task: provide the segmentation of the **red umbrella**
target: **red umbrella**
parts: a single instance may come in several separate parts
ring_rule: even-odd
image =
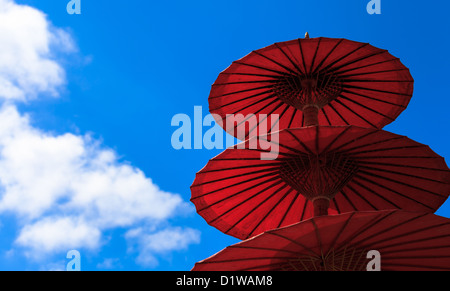
[[[211,225],[225,233],[243,240],[268,230],[292,224],[318,215],[334,214],[356,211],[367,211],[389,209],[402,209],[411,211],[434,212],[445,202],[450,193],[450,171],[444,160],[427,146],[413,141],[406,137],[381,130],[348,126],[335,127],[319,126],[294,129],[286,129],[264,137],[274,145],[279,144],[279,153],[272,153],[274,160],[261,160],[261,153],[268,154],[269,150],[261,148],[263,137],[253,137],[235,148],[230,148],[211,160],[197,175],[191,189],[191,200],[195,205],[198,213]],[[260,143],[258,147],[252,147],[258,139]],[[239,149],[243,144],[245,148]]]
[[[279,125],[280,129],[313,125],[352,125],[364,127],[381,128],[394,120],[408,105],[413,93],[413,79],[409,71],[399,60],[386,51],[367,44],[344,39],[322,38],[300,39],[274,44],[262,49],[254,51],[237,61],[220,74],[213,86],[209,98],[210,112],[220,116],[217,121],[230,134],[243,140],[250,136],[258,135],[257,126],[245,124],[255,115],[265,114],[269,115],[276,114],[280,116]],[[257,122],[266,122],[266,118],[260,117]],[[237,114],[242,114],[242,119],[237,118]]]
[[[295,270],[326,271],[365,271],[370,260],[367,256],[369,251],[378,251],[380,255],[380,265],[382,271],[413,271],[450,270],[450,220],[433,214],[415,213],[396,210],[390,211],[364,212],[355,212],[332,216],[318,217],[283,228],[269,231],[258,236],[226,248],[217,254],[196,264],[192,271],[291,271]]]

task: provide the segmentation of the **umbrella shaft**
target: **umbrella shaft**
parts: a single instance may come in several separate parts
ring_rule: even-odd
[[[314,217],[324,216],[328,215],[328,210],[330,202],[328,199],[324,198],[318,198],[313,201],[314,209]]]
[[[319,125],[318,117],[319,109],[319,108],[313,105],[309,105],[311,106],[307,106],[303,109],[304,119],[304,124],[306,127],[311,126],[315,126]]]

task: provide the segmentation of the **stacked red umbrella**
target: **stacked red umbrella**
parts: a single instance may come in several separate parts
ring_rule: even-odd
[[[384,126],[393,121],[406,107],[412,95],[413,81],[408,69],[397,59],[387,52],[367,44],[341,39],[320,38],[312,39],[307,38],[280,43],[252,52],[221,73],[212,88],[210,98],[210,109],[227,132],[245,140],[241,145],[228,149],[210,161],[197,175],[191,188],[193,201],[199,214],[211,225],[225,233],[247,241],[229,248],[195,266],[194,270],[342,270],[339,263],[351,270],[360,270],[364,264],[367,248],[379,248],[392,261],[385,270],[421,269],[442,269],[442,262],[434,262],[444,255],[444,266],[450,266],[449,244],[450,225],[445,218],[427,216],[430,228],[415,218],[435,212],[446,200],[450,193],[450,171],[443,158],[426,146],[399,135],[380,130]],[[411,243],[410,259],[405,258],[409,254],[382,243],[357,243],[349,239],[340,241],[337,251],[337,240],[328,235],[321,240],[314,239],[312,234],[335,233],[343,225],[358,225],[350,231],[361,231],[360,220],[369,223],[364,226],[376,242],[387,232],[392,236],[388,239],[400,238],[395,246],[405,245],[407,240],[413,241],[418,233],[417,244]],[[260,114],[279,116],[280,131],[258,136],[257,127],[245,126],[246,118],[237,124],[229,117],[235,114],[251,115]],[[277,243],[272,244],[271,240],[281,233],[290,233]],[[268,152],[266,144],[276,145],[277,153]],[[369,222],[384,221],[385,230]],[[348,247],[353,253],[350,261],[346,256]],[[314,232],[309,228],[312,223],[315,228]],[[353,261],[355,255],[361,258]]]

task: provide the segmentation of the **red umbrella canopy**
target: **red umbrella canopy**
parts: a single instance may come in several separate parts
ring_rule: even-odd
[[[262,135],[250,121],[254,116],[258,117],[263,114],[280,116],[279,129],[312,125],[351,125],[374,128],[381,128],[393,121],[408,105],[413,93],[413,79],[409,71],[399,60],[388,52],[365,43],[346,40],[346,39],[321,38],[301,39],[274,44],[262,49],[254,51],[237,61],[220,74],[213,85],[209,98],[210,112],[216,114],[215,119],[230,134],[242,140],[255,135]],[[265,122],[266,118],[260,117],[257,122]],[[236,118],[239,114],[245,118]]]
[[[450,193],[450,171],[444,160],[427,146],[416,142],[406,137],[381,130],[351,126],[329,127],[319,126],[284,130],[263,137],[254,137],[234,148],[230,148],[211,160],[197,175],[191,189],[191,200],[195,205],[198,213],[211,225],[225,233],[241,239],[246,239],[266,231],[295,223],[316,216],[357,211],[366,211],[392,209],[402,209],[411,211],[434,212],[445,202]],[[279,147],[276,151],[267,147],[268,142]],[[263,153],[265,158],[270,160],[261,159]]]
[[[196,264],[193,271],[346,271],[365,271],[370,261],[367,257],[369,251],[378,251],[380,255],[380,266],[382,271],[437,271],[450,270],[450,220],[433,214],[416,213],[397,210],[386,211],[345,213],[340,215],[318,217],[286,227],[270,231],[237,244],[230,246],[213,256]]]

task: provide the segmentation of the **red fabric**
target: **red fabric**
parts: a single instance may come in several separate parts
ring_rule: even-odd
[[[399,60],[386,51],[367,44],[343,39],[320,38],[294,40],[275,44],[253,52],[237,61],[220,74],[213,86],[209,98],[210,112],[220,116],[217,121],[227,130],[227,115],[242,114],[246,116],[250,114],[280,114],[279,129],[302,127],[305,125],[301,106],[312,102],[303,100],[311,97],[319,109],[319,125],[351,125],[374,128],[381,128],[393,121],[408,105],[413,93],[413,79],[409,71]],[[234,130],[231,126],[227,131],[238,138],[258,135],[256,128],[240,127]]]
[[[373,249],[381,254],[381,271],[413,271],[450,270],[450,220],[433,214],[416,213],[394,210],[392,211],[362,212],[349,213],[333,216],[326,216],[315,218],[287,227],[270,231],[248,240],[228,247],[210,258],[196,264],[192,271],[259,271],[302,270],[318,271],[347,270],[365,271],[370,260],[366,254]]]
[[[289,225],[313,217],[313,205],[305,196],[311,199],[326,195],[331,198],[329,214],[335,214],[356,211],[368,211],[390,209],[401,209],[413,211],[435,212],[448,198],[450,191],[450,171],[444,160],[427,146],[413,141],[406,137],[381,130],[349,126],[335,127],[321,126],[284,130],[265,137],[271,141],[279,140],[279,152],[277,160],[261,160],[261,153],[270,151],[259,148],[253,149],[249,146],[255,143],[256,138],[252,138],[238,147],[245,145],[245,149],[228,149],[210,161],[197,175],[191,189],[191,200],[195,205],[198,213],[211,225],[225,233],[241,239],[245,239],[271,229]],[[301,166],[309,160],[321,162],[320,175]],[[346,169],[353,169],[351,175],[341,176],[340,163],[345,163]],[[304,184],[295,185],[297,179]],[[301,188],[311,193],[301,193]],[[292,172],[282,172],[292,168]],[[332,192],[338,188],[337,194]]]

